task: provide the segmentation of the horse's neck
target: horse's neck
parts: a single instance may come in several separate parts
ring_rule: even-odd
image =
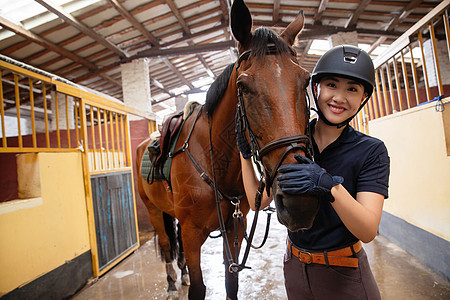
[[[225,93],[217,107],[213,115],[212,121],[213,127],[222,127],[226,126],[226,127],[230,126],[230,121],[232,121],[234,131],[234,124],[237,102],[238,104],[237,93],[237,89],[236,85],[237,75],[236,70],[233,70],[228,82],[228,86]]]

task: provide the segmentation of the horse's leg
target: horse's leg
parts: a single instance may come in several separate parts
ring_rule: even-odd
[[[172,265],[173,259],[172,249],[170,239],[166,232],[164,223],[163,212],[160,210],[149,201],[144,201],[148,209],[149,215],[150,220],[158,236],[158,243],[161,249],[162,255],[166,264],[166,270],[168,285],[168,289],[169,299],[172,297],[177,299],[178,295],[177,289],[175,284],[177,279],[177,275],[175,270]]]
[[[179,223],[177,226],[178,231],[177,229],[178,249],[177,264],[179,268],[181,271],[181,280],[183,285],[188,286],[190,285],[190,280],[187,268],[186,261],[184,254],[184,252],[181,234],[181,227]]]
[[[206,287],[203,282],[203,280],[200,262],[201,246],[205,241],[207,237],[200,229],[191,224],[187,223],[182,223],[181,226],[183,228],[182,233],[183,246],[187,265],[189,271],[190,283],[188,297],[191,300],[196,300],[205,299],[206,291]]]

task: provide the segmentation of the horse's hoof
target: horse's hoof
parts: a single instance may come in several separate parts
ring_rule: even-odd
[[[179,298],[179,294],[177,290],[173,291],[168,291],[168,295],[166,299],[167,300],[178,300]]]
[[[188,274],[184,274],[183,276],[182,274],[181,282],[182,280],[182,285],[186,286],[190,286],[190,278]]]

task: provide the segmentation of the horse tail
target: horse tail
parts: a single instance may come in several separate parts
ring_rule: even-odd
[[[163,217],[165,230],[170,243],[170,255],[172,260],[174,260],[177,256],[178,249],[177,236],[177,231],[176,219],[168,214],[167,214],[163,212]]]

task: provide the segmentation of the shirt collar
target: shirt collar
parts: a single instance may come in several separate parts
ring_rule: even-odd
[[[331,145],[343,143],[351,143],[355,141],[357,136],[357,132],[349,125],[346,125],[344,129],[340,135]],[[314,132],[316,123],[317,123],[317,119],[313,119],[310,123],[311,135],[312,137]]]

